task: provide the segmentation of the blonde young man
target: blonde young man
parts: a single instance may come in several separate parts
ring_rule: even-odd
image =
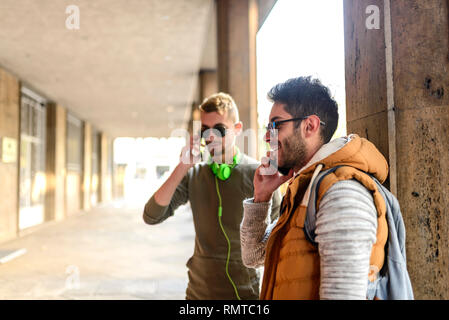
[[[186,299],[259,299],[259,278],[256,270],[243,266],[240,243],[240,225],[243,214],[242,201],[254,194],[253,180],[255,171],[259,165],[257,161],[239,151],[235,144],[236,137],[242,132],[242,123],[239,119],[237,106],[230,95],[223,93],[218,93],[207,98],[200,107],[201,115],[201,134],[204,139],[210,155],[206,162],[196,163],[197,155],[193,140],[182,150],[180,162],[167,180],[148,201],[145,207],[143,217],[145,222],[152,225],[160,223],[172,215],[180,205],[190,202],[196,235],[194,253],[187,263],[189,281],[186,293]],[[271,218],[278,215],[280,203],[280,193],[274,192]]]

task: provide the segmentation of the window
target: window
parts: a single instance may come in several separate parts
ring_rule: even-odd
[[[46,184],[45,161],[46,107],[46,101],[35,93],[25,88],[22,88],[21,97],[20,132],[20,153],[19,186],[19,228],[22,229],[44,222],[44,207]]]

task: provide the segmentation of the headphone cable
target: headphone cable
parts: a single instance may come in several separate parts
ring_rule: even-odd
[[[217,176],[215,176],[215,181],[217,193],[219,201],[218,214],[219,223],[222,231],[227,241],[228,246],[228,250],[226,264],[226,272],[227,276],[233,287],[237,298],[239,300],[241,300],[240,296],[239,296],[237,288],[230,275],[228,269],[230,257],[230,253],[231,247],[230,241],[228,237],[222,224],[221,218],[222,216],[222,201],[221,196],[219,190]]]

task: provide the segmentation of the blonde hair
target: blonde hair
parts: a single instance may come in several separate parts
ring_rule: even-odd
[[[226,115],[226,117],[234,121],[234,123],[239,122],[239,115],[237,106],[233,98],[228,94],[221,92],[212,95],[205,99],[199,107],[200,111],[208,113],[213,112],[217,112],[221,115]]]

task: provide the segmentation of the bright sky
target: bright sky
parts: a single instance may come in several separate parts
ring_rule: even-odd
[[[335,136],[346,135],[344,57],[343,1],[333,0],[278,0],[263,26],[259,31],[257,37],[257,61],[258,101],[259,121],[262,126],[266,125],[272,104],[266,98],[267,92],[276,84],[294,77],[310,75],[321,80],[323,84],[329,87],[339,106],[340,123]]]

